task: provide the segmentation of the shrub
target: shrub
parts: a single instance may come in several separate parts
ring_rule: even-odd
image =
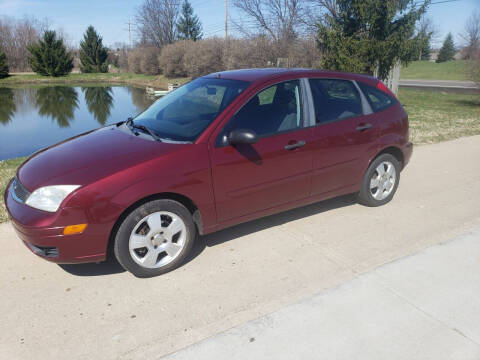
[[[192,42],[191,46],[187,47],[184,57],[184,64],[188,75],[193,78],[208,74],[209,73],[220,71],[225,69],[223,62],[223,58],[224,40],[216,38],[207,39],[194,42]]]
[[[149,47],[147,48],[143,48],[141,52],[140,59],[140,69],[141,73],[149,75],[158,75],[161,71],[158,60],[158,57],[160,52],[159,48]]]
[[[128,70],[135,73],[140,74],[141,72],[141,63],[140,65],[141,59],[141,53],[142,49],[140,47],[129,52],[127,58],[128,56]]]
[[[192,45],[193,41],[180,41],[163,47],[161,54],[158,58],[159,65],[164,75],[168,77],[179,77],[188,76],[187,71],[185,67],[184,58],[186,48]]]

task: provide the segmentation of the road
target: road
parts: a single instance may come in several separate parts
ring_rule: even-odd
[[[326,290],[354,280],[384,264],[414,253],[480,227],[480,136],[414,148],[412,161],[402,174],[400,186],[394,200],[382,208],[368,208],[354,203],[350,197],[342,197],[241,225],[200,239],[192,259],[182,268],[160,277],[149,279],[138,279],[121,270],[115,263],[60,266],[43,261],[32,255],[15,236],[10,224],[0,224],[0,245],[5,251],[0,267],[0,307],[3,311],[0,323],[0,359],[48,359],[57,358],[80,359],[156,359],[231,328],[276,311]]]
[[[442,90],[440,89],[474,92],[480,92],[480,86],[472,81],[465,81],[443,80],[433,80],[411,79],[403,79],[399,81],[399,86],[402,87],[422,88],[433,89]]]

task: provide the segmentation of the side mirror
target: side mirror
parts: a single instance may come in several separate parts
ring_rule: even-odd
[[[255,144],[258,140],[257,134],[253,131],[252,130],[240,129],[236,129],[238,130],[233,130],[228,136],[228,141],[230,145],[243,144]]]

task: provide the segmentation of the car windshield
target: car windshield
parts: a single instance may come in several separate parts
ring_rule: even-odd
[[[193,142],[207,127],[236,97],[250,85],[250,82],[215,78],[198,78],[179,88],[162,98],[158,100],[133,120],[136,125],[143,125],[147,127],[151,130],[163,140]]]

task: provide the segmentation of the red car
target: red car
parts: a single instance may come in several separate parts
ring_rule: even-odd
[[[121,265],[136,276],[147,277],[162,274],[179,266],[192,248],[198,233],[203,235],[246,221],[344,194],[357,193],[360,202],[369,206],[383,205],[391,200],[398,186],[401,171],[409,161],[412,151],[409,135],[407,114],[393,94],[380,82],[372,77],[345,73],[296,69],[252,69],[216,73],[196,79],[165,96],[135,118],[80,135],[34,154],[18,170],[4,194],[5,202],[14,227],[22,240],[36,255],[57,263],[99,262],[105,259],[110,244]]]

